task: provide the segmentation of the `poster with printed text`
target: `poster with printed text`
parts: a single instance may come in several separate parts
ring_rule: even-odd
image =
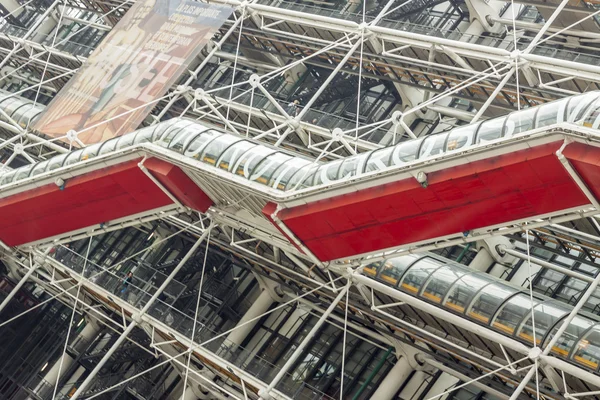
[[[77,131],[79,140],[87,145],[100,142],[135,130],[156,105],[157,99],[163,97],[234,10],[230,7],[196,2],[191,0],[138,0],[106,37],[68,83],[56,96],[39,119],[35,122],[34,129],[52,137],[64,137],[69,130]]]

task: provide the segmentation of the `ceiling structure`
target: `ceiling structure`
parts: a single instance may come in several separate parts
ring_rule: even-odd
[[[72,311],[113,329],[112,339],[99,351],[74,358],[83,368],[69,398],[96,398],[131,386],[165,364],[177,372],[189,398],[461,398],[600,398],[599,271],[596,265],[600,243],[598,216],[599,109],[598,8],[595,2],[407,1],[320,2],[213,0],[235,8],[231,17],[135,132],[81,149],[76,131],[52,140],[30,127],[128,9],[133,1],[0,1],[0,155],[4,163],[0,177],[0,242],[13,285],[0,309],[31,284]],[[225,263],[231,271],[244,271],[261,294],[237,316],[213,331],[203,319],[202,304],[221,301],[207,284]],[[307,309],[313,318],[293,347],[263,374],[269,349],[242,351],[270,317],[293,305]],[[54,383],[46,376],[30,388],[36,398],[59,398],[63,365],[75,347],[69,326]],[[129,375],[106,372],[134,350],[160,356],[160,363]],[[314,345],[324,326],[336,330],[340,366],[329,366]],[[377,350],[359,376],[342,373],[361,339]],[[120,253],[95,253],[95,247],[109,240],[124,243]],[[328,389],[311,386],[312,379],[332,376]],[[123,289],[124,270],[134,270],[134,285]],[[391,378],[372,381],[383,365]],[[298,372],[315,358],[310,374]]]

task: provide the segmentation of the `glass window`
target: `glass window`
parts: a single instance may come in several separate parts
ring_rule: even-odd
[[[467,311],[468,316],[483,323],[488,324],[500,306],[507,298],[515,294],[518,290],[498,282],[486,286],[479,291],[472,301]]]
[[[194,158],[199,160],[201,152],[208,143],[221,135],[222,134],[215,130],[207,130],[193,140],[185,151],[184,154],[185,156]]]
[[[275,153],[265,159],[259,164],[257,166],[250,176],[250,180],[258,182],[267,185],[273,173],[282,165],[286,162],[293,158],[283,153]]]
[[[584,126],[589,127],[596,129],[600,126],[600,102],[595,102],[590,113],[589,113],[584,122]]]
[[[567,308],[555,302],[545,302],[538,305],[534,308],[535,336],[535,341],[536,345],[539,345],[547,332],[553,327],[555,323],[568,313]],[[532,320],[531,316],[528,317],[523,325],[518,331],[517,336],[532,344],[534,343],[534,334]]]
[[[165,132],[161,137],[155,136],[155,143],[160,146],[168,148],[170,144],[172,139],[186,127],[195,124],[191,121],[185,120],[179,120],[173,124],[170,124],[169,128]]]
[[[155,132],[156,127],[154,126],[149,126],[151,127],[144,128],[140,130],[135,134],[134,141],[135,144],[139,144],[143,143],[152,142],[152,138]]]
[[[464,313],[472,298],[479,290],[493,281],[487,274],[481,274],[469,274],[464,276],[453,284],[453,285],[449,291],[446,299],[443,304],[444,306],[460,313]]]
[[[369,157],[365,165],[365,172],[377,171],[382,170],[389,166],[391,161],[391,155],[395,148],[393,147],[387,147],[368,153]]]
[[[115,138],[110,139],[102,144],[101,145],[98,155],[102,155],[107,154],[115,150],[117,142],[119,138],[115,136]]]
[[[102,145],[102,143],[96,143],[98,144],[91,145],[84,148],[82,152],[81,161],[87,160],[93,158],[98,155],[99,150]]]
[[[590,92],[571,98],[567,106],[567,122],[577,122],[581,120],[585,115],[587,110],[591,103],[595,101],[598,97],[598,93],[594,92]]]
[[[573,352],[573,360],[577,363],[589,369],[597,370],[600,362],[600,326],[596,325],[586,334],[582,340],[580,340]]]
[[[416,295],[420,290],[431,274],[433,272],[442,266],[442,262],[430,257],[425,257],[413,264],[403,278],[400,287],[402,290]]]
[[[359,155],[351,157],[346,158],[340,168],[338,172],[337,179],[346,179],[351,177],[356,176],[361,174],[363,169],[363,164],[366,159],[370,154],[368,153],[364,153]]]
[[[62,166],[65,159],[70,154],[68,153],[64,154],[62,154],[58,156],[52,157],[49,161],[49,163],[47,167],[47,171],[51,171],[55,169],[59,168]]]
[[[128,147],[132,145],[135,137],[135,134],[127,134],[120,137],[116,145],[116,150],[119,150]]]
[[[458,150],[470,146],[474,143],[475,134],[478,126],[478,124],[473,124],[462,127],[456,128],[450,131],[446,144],[446,150],[449,151]]]
[[[188,129],[182,129],[182,130],[178,132],[178,134],[174,136],[169,144],[168,148],[172,150],[177,151],[181,153],[187,141],[191,135]]]
[[[500,309],[492,324],[493,327],[512,335],[520,325],[522,321],[530,315],[532,307],[534,307],[539,303],[535,298],[533,305],[528,295],[522,293],[521,292],[507,301]]]
[[[306,182],[311,182],[318,167],[318,164],[311,163],[298,170],[291,178],[288,183],[285,187],[285,190],[290,190],[299,189],[307,187]],[[302,183],[299,182],[302,181]]]
[[[19,168],[15,171],[17,173],[15,173],[13,182],[15,182],[19,181],[28,177],[31,170],[32,169],[33,169],[36,164],[29,164],[29,165]]]
[[[446,265],[433,273],[422,292],[421,296],[436,303],[440,303],[442,302],[450,287],[460,278],[468,272],[468,270],[457,265]]]
[[[338,160],[336,161],[330,162],[320,165],[317,171],[316,171],[313,183],[313,186],[330,183],[331,181],[335,181],[338,175],[339,169],[344,160]]]
[[[380,269],[383,263],[384,262],[377,262],[366,265],[362,270],[363,274],[368,275],[375,277]]]
[[[413,263],[421,257],[417,255],[406,255],[404,256],[396,257],[386,260],[383,264],[379,278],[386,283],[396,286],[404,273]]]
[[[49,162],[49,160],[48,160],[38,163],[32,168],[29,176],[32,177],[40,174],[46,171],[46,168]]]
[[[512,113],[508,116],[505,128],[504,136],[510,137],[510,136],[524,132],[533,129],[534,125],[535,115],[538,111],[538,107],[534,107],[519,111],[517,111]]]
[[[555,101],[541,106],[537,114],[535,127],[538,128],[562,122],[564,122],[567,103],[570,99],[568,98],[559,101]]]
[[[422,139],[417,139],[419,140],[414,140],[403,142],[395,146],[391,158],[391,165],[401,165],[408,162],[415,160],[417,157],[417,153],[419,149]]]
[[[256,146],[243,154],[239,159],[236,164],[233,170],[235,174],[242,176],[249,179],[251,173],[256,166],[264,159],[275,152],[273,149],[261,146]]]
[[[591,320],[577,316],[575,316],[559,339],[553,347],[551,352],[566,358],[569,356],[571,350],[583,335],[593,324]],[[556,333],[561,325],[561,322],[555,326],[550,335],[549,334],[546,340],[546,346]],[[537,317],[536,319],[536,325],[537,323]]]
[[[279,190],[284,190],[290,178],[301,168],[311,164],[311,162],[297,157],[295,157],[290,160],[281,166],[272,176],[268,185]]]
[[[12,171],[2,175],[0,178],[0,186],[10,183],[13,179],[16,173],[16,171]]]
[[[435,134],[437,135],[432,135],[425,138],[421,147],[419,151],[419,159],[440,154],[444,151],[448,134]]]
[[[507,118],[505,117],[500,117],[498,118],[494,118],[483,122],[479,127],[477,134],[476,143],[482,143],[493,140],[498,139],[502,136],[504,124]]]
[[[218,161],[218,167],[222,169],[230,171],[236,163],[239,157],[247,151],[252,148],[256,146],[256,144],[243,140],[239,139],[240,141],[236,143],[231,146],[223,153]]]
[[[207,145],[202,153],[200,160],[205,163],[212,165],[216,165],[217,161],[226,150],[229,147],[236,142],[241,140],[239,137],[231,135],[223,135],[218,137]]]
[[[79,161],[80,157],[83,152],[83,150],[81,149],[76,151],[72,152],[65,158],[63,166],[66,166],[71,165]],[[116,140],[112,140],[113,145],[115,142],[116,144]],[[105,144],[103,145],[105,145],[109,142],[105,142]]]

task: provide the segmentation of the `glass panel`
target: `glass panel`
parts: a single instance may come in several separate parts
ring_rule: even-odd
[[[310,161],[295,157],[290,160],[283,165],[274,173],[268,185],[279,190],[284,190],[289,179],[301,168],[311,164]]]
[[[194,127],[188,127],[184,129],[173,139],[169,145],[169,149],[182,153],[195,138],[207,129],[207,128],[200,126],[194,125]]]
[[[518,134],[533,129],[534,125],[535,114],[537,113],[538,109],[537,107],[533,107],[524,110],[511,113],[508,117],[505,128],[505,136],[509,137],[515,134]]]
[[[298,170],[291,178],[288,183],[283,190],[292,190],[297,187],[301,189],[302,185],[298,185],[301,179],[304,183],[305,182],[313,177],[313,175],[318,167],[319,166],[312,163],[309,164],[302,168]]]
[[[480,289],[492,282],[492,279],[486,274],[470,274],[464,276],[455,283],[454,284],[449,291],[446,299],[443,304],[444,306],[460,313],[464,313],[472,298]],[[472,317],[479,319],[476,315]]]
[[[218,131],[212,130],[207,130],[197,137],[190,143],[189,147],[185,150],[184,155],[188,157],[191,157],[199,160],[201,152],[208,143],[221,135]]]
[[[267,185],[272,174],[283,164],[293,158],[283,153],[275,153],[265,159],[258,165],[252,173],[250,180],[258,182]]]
[[[473,125],[468,125],[464,127],[455,128],[449,133],[446,145],[446,150],[449,151],[458,150],[470,146],[474,143],[475,134],[478,126],[478,123]]]
[[[273,149],[261,146],[257,146],[249,150],[240,157],[234,168],[234,173],[238,175],[243,176],[248,179],[251,173],[256,166],[260,162],[265,158],[275,152]]]
[[[132,145],[135,137],[135,134],[127,134],[120,137],[117,143],[116,148],[118,150],[128,147]]]
[[[481,143],[497,139],[501,137],[502,135],[504,123],[507,118],[505,117],[501,117],[495,118],[486,121],[481,124],[477,132],[477,136],[476,143]]]
[[[14,179],[13,182],[15,182],[19,181],[28,177],[31,170],[32,169],[33,169],[36,164],[30,164],[28,165],[20,168],[15,171]]]
[[[391,155],[395,148],[393,147],[389,147],[381,149],[368,153],[369,157],[366,163],[365,168],[365,172],[377,171],[382,170],[389,166],[391,161]]]
[[[315,174],[314,180],[312,184],[314,186],[322,184],[327,184],[337,179],[338,173],[340,167],[344,160],[336,160],[338,161],[329,162],[324,164],[320,166]]]
[[[212,165],[216,165],[218,159],[219,159],[223,152],[234,143],[241,140],[239,137],[231,135],[222,135],[209,143],[205,148],[201,156],[200,160],[205,163]]]
[[[594,323],[590,320],[577,316],[576,315],[552,349],[551,352],[566,358],[569,356],[571,350],[582,336]],[[561,324],[558,323],[546,340],[546,346],[557,332]],[[536,325],[537,323],[537,317],[536,319]]]
[[[419,158],[423,158],[431,156],[437,155],[443,152],[445,148],[446,140],[448,134],[435,134],[437,135],[432,135],[426,138],[425,139],[419,151]]]
[[[417,294],[432,272],[441,267],[442,263],[439,261],[430,257],[425,257],[413,264],[403,278],[400,287],[402,290],[413,294]]]
[[[46,168],[49,162],[49,160],[48,160],[38,163],[33,167],[29,176],[32,177],[40,174],[46,171]]]
[[[119,138],[118,137],[110,139],[102,144],[99,151],[99,155],[103,155],[112,152],[116,147],[117,142]]]
[[[80,157],[83,152],[83,150],[81,149],[71,153],[65,158],[63,166],[66,166],[71,165],[79,161]],[[115,144],[117,140],[112,140],[112,143]],[[106,144],[109,142],[105,142],[103,147],[107,145]]]
[[[256,144],[243,140],[229,147],[222,155],[218,163],[218,167],[229,171],[233,168],[239,157],[250,149],[256,146]]]
[[[584,117],[589,105],[598,98],[598,93],[595,92],[585,93],[585,94],[573,97],[570,100],[567,107],[567,122],[577,122]]]
[[[401,165],[408,162],[415,160],[417,157],[417,153],[419,149],[422,139],[417,139],[419,140],[414,140],[403,142],[394,147],[391,158],[391,165]]]
[[[593,370],[597,370],[600,360],[600,326],[597,325],[592,328],[578,344],[573,353],[573,360],[577,363]]]
[[[398,282],[404,273],[408,268],[412,264],[422,256],[415,255],[404,255],[406,256],[395,257],[387,260],[383,263],[383,267],[379,276],[379,279],[389,284],[396,286]]]
[[[50,161],[47,167],[47,171],[51,171],[55,169],[60,168],[63,164],[64,160],[68,157],[69,154],[64,154],[57,156],[53,157],[48,161]]]
[[[568,313],[567,308],[559,304],[550,302],[544,302],[534,308],[535,336],[536,345],[539,345],[547,332],[553,327],[556,322]],[[517,336],[527,341],[532,344],[534,343],[534,336],[531,315],[526,321],[518,332]]]
[[[498,282],[486,286],[480,290],[471,302],[471,304],[467,311],[468,316],[486,324],[488,324],[491,319],[504,301],[509,297],[516,293],[518,290]]]
[[[596,102],[593,107],[593,109],[591,112],[586,118],[584,122],[584,126],[589,127],[596,129],[600,126],[600,102]]]
[[[155,143],[160,146],[167,148],[170,144],[172,139],[186,127],[195,124],[191,121],[185,120],[179,120],[170,126],[161,137],[155,137]]]
[[[81,160],[82,161],[90,159],[96,156],[97,156],[98,152],[102,145],[102,143],[98,143],[84,148],[82,153]]]
[[[541,106],[537,114],[535,127],[538,128],[551,125],[557,123],[564,122],[565,118],[565,114],[567,103],[570,99],[568,98],[559,101],[555,101]]]
[[[3,185],[10,183],[13,179],[16,173],[16,171],[10,171],[12,172],[6,173],[0,177],[0,186]]]
[[[366,265],[362,270],[363,274],[375,277],[383,264],[383,262],[377,262]]]
[[[492,324],[493,327],[498,329],[505,333],[512,334],[515,332],[516,328],[520,326],[521,322],[531,313],[532,304],[529,296],[522,293],[519,293],[504,304],[501,308],[497,316],[494,320]],[[534,307],[539,303],[535,298],[533,305]]]
[[[351,177],[356,176],[362,173],[363,165],[364,160],[365,161],[366,157],[370,155],[369,153],[364,153],[357,156],[351,157],[346,158],[343,163],[338,172],[337,179],[347,179]]]
[[[452,284],[464,275],[470,271],[457,265],[446,265],[433,273],[422,292],[421,296],[436,303],[441,303]]]

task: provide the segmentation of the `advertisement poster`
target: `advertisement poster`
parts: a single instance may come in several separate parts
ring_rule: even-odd
[[[234,10],[230,7],[196,2],[189,0],[138,0],[106,37],[75,75],[53,100],[35,124],[34,129],[52,137],[61,137],[71,130],[78,132],[78,138],[87,145],[103,141],[135,130],[156,104],[151,102],[165,95],[170,88]]]

